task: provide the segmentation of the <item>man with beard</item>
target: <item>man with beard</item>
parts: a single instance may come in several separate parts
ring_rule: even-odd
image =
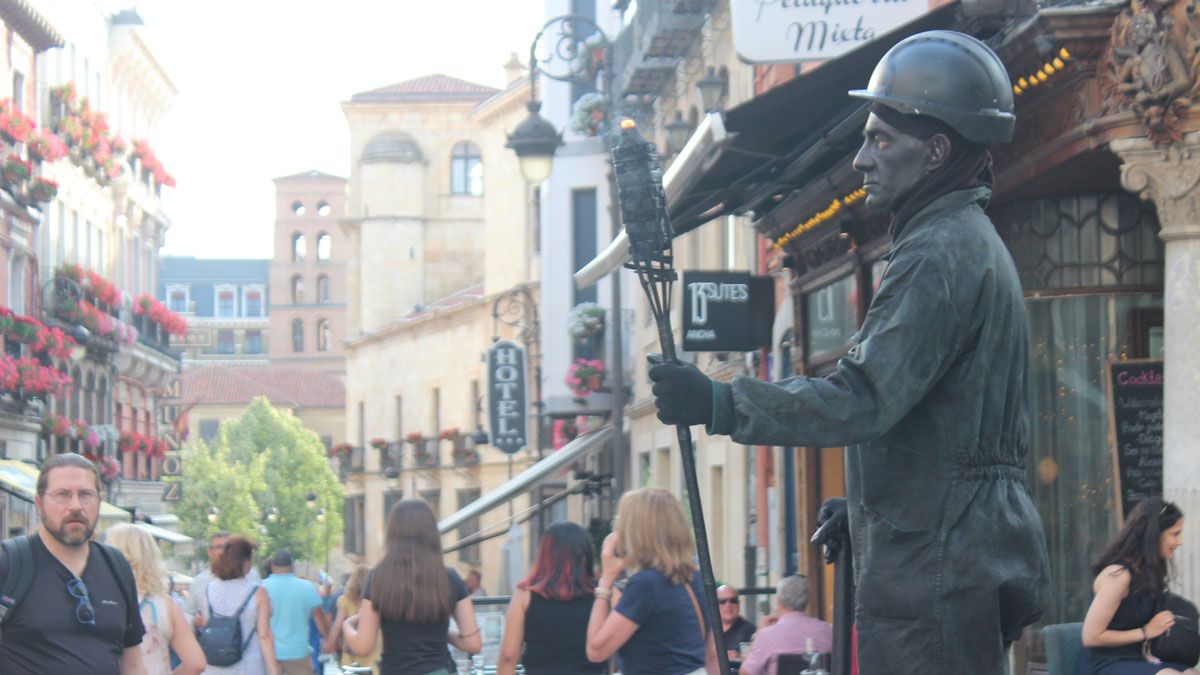
[[[63,453],[52,457],[44,463],[38,478],[35,502],[41,522],[38,532],[27,537],[29,559],[14,560],[9,546],[4,546],[5,555],[0,555],[0,589],[10,573],[32,570],[32,580],[19,598],[0,598],[7,611],[0,635],[0,675],[43,675],[75,673],[94,675],[146,675],[138,649],[145,631],[141,620],[129,564],[118,552],[90,539],[99,520],[100,502],[99,475],[92,462],[75,453]]]
[[[902,39],[877,65],[867,89],[849,93],[872,103],[853,168],[863,175],[867,207],[891,214],[889,264],[861,328],[833,374],[825,378],[796,377],[772,384],[747,377],[715,383],[692,365],[660,362],[649,371],[660,419],[671,424],[706,424],[710,433],[728,435],[741,444],[799,447],[846,447],[846,499],[822,506],[823,534],[848,526],[857,589],[855,614],[860,672],[866,675],[1003,674],[1007,648],[1045,609],[1049,566],[1043,531],[1026,479],[1029,442],[1029,325],[1015,264],[985,212],[992,181],[987,144],[1011,141],[1015,122],[1011,84],[1002,62],[984,43],[957,32],[933,31]]]

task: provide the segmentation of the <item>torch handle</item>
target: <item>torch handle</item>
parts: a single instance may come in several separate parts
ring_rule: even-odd
[[[721,675],[727,675],[730,671],[717,600],[715,580],[699,489],[693,442],[690,427],[683,425],[676,425],[677,439],[680,448],[683,473],[688,496],[689,505],[708,611],[706,621],[712,630]],[[664,360],[670,362],[678,361],[675,346],[669,312],[664,312],[657,322],[660,346]]]

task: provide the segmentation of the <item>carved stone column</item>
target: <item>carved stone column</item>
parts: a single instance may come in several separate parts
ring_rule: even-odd
[[[1182,143],[1157,148],[1146,139],[1122,139],[1111,143],[1112,150],[1122,159],[1121,178],[1123,187],[1156,204],[1165,251],[1164,316],[1164,491],[1167,499],[1176,503],[1184,513],[1185,545],[1176,552],[1177,590],[1190,599],[1200,596],[1200,351],[1196,344],[1197,328],[1200,324],[1200,147],[1200,131],[1184,135]]]

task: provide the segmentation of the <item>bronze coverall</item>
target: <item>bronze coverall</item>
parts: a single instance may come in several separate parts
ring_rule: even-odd
[[[1043,613],[1047,597],[1048,565],[1044,532],[1027,483],[1026,460],[1030,434],[1028,325],[1022,291],[1013,260],[984,211],[991,190],[981,187],[944,194],[911,218],[894,239],[885,276],[847,356],[839,360],[835,373],[823,379],[796,377],[773,384],[742,376],[728,384],[714,382],[714,411],[709,433],[729,434],[739,443],[805,447],[846,446],[846,490],[855,575],[859,665],[862,675],[1004,674],[1006,646]]]

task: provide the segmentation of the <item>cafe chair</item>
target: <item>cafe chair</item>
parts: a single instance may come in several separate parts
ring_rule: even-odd
[[[1082,648],[1082,623],[1057,624],[1045,626],[1042,630],[1044,640],[1048,675],[1075,675]]]
[[[784,653],[777,656],[777,675],[799,675],[809,666],[809,660],[807,654],[803,653]]]

